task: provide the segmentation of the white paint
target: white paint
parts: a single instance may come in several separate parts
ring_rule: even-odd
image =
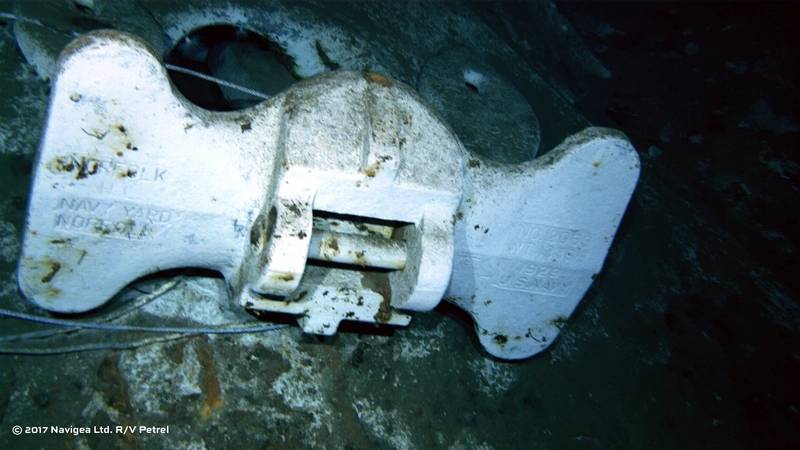
[[[472,314],[480,342],[494,356],[507,359],[523,359],[544,350],[553,342],[601,268],[638,178],[640,166],[636,152],[624,136],[611,130],[594,128],[585,130],[571,137],[551,152],[530,162],[511,167],[482,160],[471,164],[465,187],[465,202],[462,206],[463,218],[456,223],[456,263],[446,298]]]
[[[220,272],[242,306],[296,315],[305,332],[332,335],[342,319],[405,325],[411,318],[399,310],[429,311],[445,296],[474,316],[480,342],[496,357],[514,359],[529,357],[550,345],[600,269],[638,177],[639,159],[627,139],[610,130],[588,129],[571,137],[544,157],[510,167],[467,154],[457,137],[405,86],[379,76],[340,71],[299,84],[261,104],[236,114],[203,112],[175,94],[157,57],[144,44],[122,33],[107,31],[81,36],[59,66],[33,184],[18,279],[24,294],[40,307],[59,312],[81,312],[100,306],[131,281],[150,273],[175,267],[204,267]],[[364,222],[390,220],[398,226],[357,251],[362,235],[354,236],[338,250],[353,252],[342,260],[400,269],[386,274],[392,298],[361,271],[307,266],[308,257],[322,258],[339,247],[313,238],[315,211],[362,217]],[[147,311],[164,316],[195,316],[198,322],[212,324],[228,322],[224,308],[214,302],[162,301],[149,304]],[[306,387],[296,381],[316,379],[311,371],[277,379],[272,389],[295,408],[318,408],[300,397]],[[435,348],[402,351],[402,358],[420,358]],[[219,299],[221,285],[194,286]],[[464,75],[480,84],[480,73]],[[286,296],[282,302],[261,295]]]
[[[174,94],[163,67],[147,47],[121,33],[107,32],[85,35],[60,66],[33,187],[29,229],[20,271],[23,292],[41,307],[60,312],[82,312],[100,305],[130,281],[153,271],[185,266],[206,267],[220,271],[242,303],[258,309],[299,314],[305,331],[332,335],[341,319],[375,322],[383,299],[375,291],[352,285],[350,304],[332,308],[321,284],[309,297],[315,304],[276,302],[260,299],[254,293],[287,296],[299,293],[309,254],[314,210],[408,223],[401,241],[366,246],[360,251],[343,241],[341,250],[382,267],[388,260],[405,270],[390,275],[393,307],[428,311],[438,303],[450,279],[453,240],[451,219],[460,200],[463,148],[446,126],[403,85],[346,71],[299,85],[245,113],[235,115],[204,112]],[[192,304],[164,299],[147,307],[157,315],[196,315],[201,323],[224,323],[212,302]],[[387,323],[405,325],[410,317],[391,311]],[[267,218],[274,207],[273,226],[267,236]],[[219,173],[235,173],[240,176],[218,177]],[[103,284],[94,283],[102,271]],[[430,157],[442,165],[429,165]]]

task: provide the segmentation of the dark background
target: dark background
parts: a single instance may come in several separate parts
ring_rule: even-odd
[[[614,76],[610,80],[579,83],[579,108],[593,122],[625,130],[643,158],[642,182],[622,232],[631,232],[632,223],[653,221],[653,251],[649,254],[652,270],[677,271],[676,293],[669,296],[664,318],[671,350],[668,368],[676,395],[685,396],[710,414],[729,418],[717,423],[749,448],[798,448],[800,427],[798,303],[800,284],[797,252],[798,232],[798,155],[800,140],[798,91],[800,36],[800,5],[796,2],[558,2],[558,9],[573,24]],[[679,406],[665,412],[667,420],[683,432],[694,428],[698,435],[685,434],[686,445],[695,448],[719,447],[722,443],[705,432],[706,422],[685,423]],[[737,406],[722,408],[709,392],[730,390]],[[658,192],[659,208],[642,208],[648,186]],[[693,262],[674,257],[682,245],[694,247],[697,257]],[[656,233],[657,222],[673,225],[683,215],[689,230],[666,226]],[[653,277],[657,274],[639,274],[631,265],[622,277]],[[783,307],[774,305],[775,291],[780,291]],[[602,28],[599,23],[610,25],[615,31]]]

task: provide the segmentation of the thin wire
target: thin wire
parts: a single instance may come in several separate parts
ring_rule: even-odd
[[[270,96],[255,90],[209,75],[180,66],[167,63],[163,65],[169,70],[175,71],[193,76],[231,88],[265,100],[270,98]]]
[[[30,347],[21,347],[17,348],[0,346],[0,354],[21,355],[50,355],[103,350],[127,350],[153,344],[171,341],[193,336],[193,334],[182,333],[178,333],[147,338],[131,342],[123,343],[110,343],[106,342],[58,347],[34,348]]]
[[[0,12],[0,18],[23,22],[31,23],[36,25],[45,27],[43,23],[38,20],[22,16],[18,16],[13,14],[4,12]]]
[[[37,323],[62,326],[67,329],[44,330],[0,337],[1,343],[52,337],[56,335],[77,332],[87,329],[97,329],[105,331],[128,332],[133,331],[144,332],[171,333],[161,336],[145,338],[130,342],[106,342],[39,348],[34,347],[0,346],[0,354],[23,355],[51,355],[103,350],[127,350],[149,345],[171,341],[203,334],[236,334],[269,332],[287,328],[287,324],[231,323],[216,327],[143,327],[72,321],[15,312],[0,309],[0,316],[32,321]],[[104,321],[110,321],[120,318],[160,297],[183,282],[185,278],[181,277],[165,283],[150,293],[136,298],[132,305],[121,311],[103,318]]]
[[[193,76],[236,90],[246,93],[252,96],[266,100],[270,98],[270,96],[259,91],[249,88],[209,75],[184,67],[164,62],[164,66],[169,70],[178,72]],[[27,17],[14,15],[10,13],[0,12],[0,18],[8,19],[23,22],[27,22],[66,34],[76,35],[76,32],[65,32],[44,24],[41,21]]]
[[[107,316],[100,319],[104,322],[110,322],[126,315],[135,310],[140,308],[168,292],[183,282],[183,277],[166,282],[157,289],[150,293],[137,297],[131,305],[118,312],[112,313]],[[86,327],[69,327],[65,329],[54,329],[34,331],[12,335],[0,336],[0,343],[43,338],[74,332]]]
[[[0,316],[29,321],[44,324],[59,326],[110,331],[127,331],[161,333],[218,334],[233,334],[265,332],[284,327],[283,325],[278,325],[274,324],[245,326],[247,324],[237,324],[231,327],[226,326],[208,327],[155,327],[128,325],[107,324],[94,322],[85,322],[61,319],[23,313],[5,309],[0,309]]]
[[[57,347],[36,348],[32,347],[8,347],[0,346],[0,354],[31,355],[48,355],[103,350],[125,350],[184,338],[204,334],[233,334],[258,333],[289,328],[287,324],[275,324],[265,325],[229,324],[211,329],[214,333],[208,333],[208,328],[185,328],[186,331],[154,337],[142,339],[136,341],[120,343],[106,342]]]
[[[180,276],[175,279],[164,283],[156,289],[148,293],[139,296],[130,304],[125,308],[118,312],[112,312],[102,320],[108,322],[115,320],[128,314],[131,312],[144,306],[175,288],[184,282],[184,276]]]

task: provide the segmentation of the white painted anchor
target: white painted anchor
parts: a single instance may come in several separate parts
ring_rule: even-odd
[[[101,306],[128,284],[142,276],[173,268],[202,267],[221,272],[239,304],[251,309],[294,314],[305,332],[331,335],[343,320],[408,325],[411,311],[429,311],[445,297],[472,315],[481,344],[494,356],[509,359],[527,358],[549,346],[600,270],[639,175],[638,155],[624,136],[612,130],[592,128],[576,134],[542,157],[522,164],[500,164],[467,152],[449,128],[406,86],[377,74],[335,72],[309,79],[250,109],[224,113],[201,110],[176,93],[160,61],[142,41],[123,33],[102,30],[79,38],[62,52],[53,86],[50,108],[33,181],[18,277],[23,295],[44,309],[75,314]]]

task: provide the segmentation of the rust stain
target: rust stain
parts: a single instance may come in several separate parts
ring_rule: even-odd
[[[214,413],[222,408],[223,404],[222,392],[215,368],[215,362],[212,351],[205,337],[198,341],[197,354],[201,367],[201,390],[203,393],[203,402],[200,409],[200,415],[203,420],[209,419]]]
[[[366,267],[368,262],[365,256],[365,252],[366,251],[362,250],[360,251],[356,251],[354,254],[356,258],[356,264],[362,267]]]
[[[82,179],[86,178],[90,175],[96,174],[99,168],[99,163],[95,160],[89,160],[82,157],[78,165],[78,171],[76,174],[75,179]]]
[[[118,172],[117,174],[117,178],[134,178],[137,173],[137,171],[129,168],[129,169],[122,171]]]
[[[119,354],[112,354],[105,358],[100,364],[97,370],[97,378],[99,386],[105,400],[110,407],[126,415],[130,415],[133,411],[130,398],[128,385],[119,370]]]
[[[330,259],[331,257],[339,254],[339,248],[337,239],[335,237],[331,237],[324,240],[322,246],[322,252],[326,259]]]
[[[382,75],[376,73],[368,72],[365,75],[366,81],[377,84],[384,87],[388,87],[392,85],[392,81],[388,78]]]
[[[47,164],[47,168],[52,172],[69,172],[73,171],[75,167],[74,163],[71,158],[58,156],[53,159]]]
[[[379,323],[386,323],[391,319],[392,313],[390,304],[390,300],[389,296],[384,296],[381,302],[378,310],[374,316],[374,319]]]
[[[292,213],[297,216],[301,216],[302,215],[302,211],[298,204],[293,202],[293,203],[286,208]]]
[[[48,260],[45,264],[49,267],[49,271],[41,278],[41,283],[49,283],[61,269],[61,263],[57,261]]]
[[[566,326],[568,319],[566,316],[560,315],[555,318],[551,320],[550,320],[549,324],[559,329],[561,329],[565,326]]]
[[[371,164],[367,167],[364,170],[365,175],[370,178],[375,177],[380,168],[380,163],[378,162],[374,162],[376,163]]]
[[[282,281],[289,282],[295,279],[294,274],[290,273],[277,273],[279,274],[275,274],[271,275],[271,278]]]
[[[79,157],[77,156],[58,156],[49,161],[46,166],[51,172],[56,173],[62,172],[69,173],[75,173],[75,179],[78,180],[88,178],[89,176],[97,174],[101,166],[100,161],[82,156]]]

